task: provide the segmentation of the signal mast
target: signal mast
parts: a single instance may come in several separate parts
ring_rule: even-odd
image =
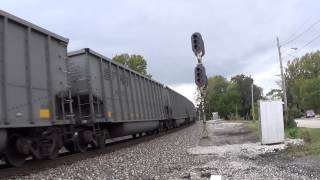
[[[203,120],[203,130],[202,135],[203,139],[208,137],[208,133],[206,128],[206,124],[205,105],[205,100],[208,83],[207,74],[206,76],[205,68],[202,63],[202,57],[204,56],[205,52],[204,43],[201,34],[197,32],[196,32],[192,34],[191,39],[192,49],[197,59],[198,63],[195,68],[195,83],[197,86],[201,96],[200,99],[200,108],[201,106],[200,112],[202,112]]]

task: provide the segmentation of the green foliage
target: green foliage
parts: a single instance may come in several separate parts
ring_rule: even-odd
[[[320,78],[315,78],[311,79],[307,79],[303,81],[301,81],[300,91],[301,93],[301,106],[305,109],[311,109],[318,110],[320,106]]]
[[[304,139],[305,143],[305,145],[301,146],[289,146],[287,150],[290,154],[301,155],[320,155],[320,131],[319,129],[305,128],[297,128],[298,132],[297,134],[297,138],[299,138]],[[287,137],[290,134],[286,133]],[[288,132],[288,130],[285,131]]]
[[[295,111],[301,112],[310,109],[312,109],[319,113],[320,111],[319,106],[320,108],[320,50],[312,53],[308,53],[300,58],[295,58],[292,62],[288,62],[288,66],[285,74],[287,86],[288,106],[289,104],[290,109],[295,108]]]
[[[292,138],[297,138],[298,130],[297,128],[290,128],[288,132],[289,133],[289,137]]]
[[[221,76],[214,76],[209,78],[208,80],[207,99],[209,108],[208,115],[212,112],[219,112],[219,115],[225,119],[241,119],[241,117],[245,117],[249,115],[251,110],[251,85],[253,81],[251,78],[243,75],[239,75],[234,78],[234,80],[229,81],[225,78]],[[261,96],[261,88],[254,85],[256,91],[254,97],[255,103]],[[249,105],[242,103],[248,101]],[[245,93],[241,92],[245,90]]]
[[[144,75],[147,75],[147,63],[143,56],[139,55],[138,55],[120,54],[122,55],[117,55],[113,57],[113,60],[127,67],[140,73]]]
[[[208,107],[210,107],[208,113],[210,116],[211,112],[219,112],[219,115],[224,118],[227,118],[227,111],[228,111],[226,106],[223,102],[226,100],[222,100],[226,97],[222,98],[227,90],[229,83],[224,77],[220,76],[213,76],[208,79],[207,98]]]
[[[251,114],[252,102],[251,88],[253,81],[254,80],[250,77],[242,74],[241,75],[237,75],[231,78],[231,82],[232,82],[238,85],[240,96],[240,107],[239,112],[240,116],[245,117],[246,119],[250,118]],[[262,88],[259,87],[255,85],[253,85],[253,95],[254,103],[258,102],[256,101],[262,98]]]
[[[271,89],[270,92],[269,91],[266,95],[268,98],[269,99],[275,100],[280,99],[282,99],[282,90],[278,89]]]

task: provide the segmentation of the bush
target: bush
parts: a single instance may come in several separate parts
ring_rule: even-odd
[[[294,120],[293,118],[289,118],[287,128],[292,129],[293,129],[297,128],[297,124]]]
[[[244,118],[239,116],[240,115],[236,114],[233,113],[229,115],[228,118],[228,119],[233,120],[244,120]]]
[[[292,138],[297,138],[298,129],[296,128],[290,128],[289,131],[289,136]]]
[[[303,142],[310,143],[311,143],[311,141],[312,139],[310,134],[309,131],[303,130],[300,132],[300,137],[305,141]]]
[[[294,119],[299,116],[300,111],[296,108],[290,108],[288,112],[288,122],[287,127],[290,128],[296,128],[297,126],[296,121],[295,123]]]

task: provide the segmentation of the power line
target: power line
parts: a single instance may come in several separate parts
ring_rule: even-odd
[[[298,57],[288,53],[284,53],[288,56],[290,56],[294,58],[300,58]]]
[[[304,34],[309,31],[315,26],[320,23],[320,19],[319,18],[316,22],[311,25],[305,30],[292,38],[291,39],[289,38],[290,39],[281,46],[284,46],[294,41],[299,38]]]
[[[290,53],[287,53],[288,55],[293,56],[292,54],[296,54],[297,52],[302,50],[306,48],[307,46],[311,44],[315,41],[320,38],[320,34],[318,34],[318,35],[302,46],[300,47],[302,48],[298,48],[295,52],[288,54]]]
[[[320,34],[318,35],[310,41],[300,48],[302,49],[309,45],[319,38],[320,38]]]

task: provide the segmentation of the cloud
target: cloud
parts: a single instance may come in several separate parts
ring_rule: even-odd
[[[166,84],[192,84],[194,80],[194,68],[197,62],[191,50],[190,37],[193,32],[201,32],[204,39],[206,50],[204,61],[207,70],[208,76],[219,74],[229,77],[242,73],[252,76],[265,90],[275,87],[275,75],[280,73],[278,66],[278,59],[275,39],[278,34],[282,43],[289,38],[305,29],[319,18],[318,9],[320,2],[305,0],[263,1],[249,0],[245,1],[231,0],[218,0],[214,1],[208,0],[197,1],[185,0],[168,0],[156,1],[152,0],[118,1],[113,0],[109,1],[96,0],[88,1],[78,1],[50,0],[46,1],[34,0],[22,1],[18,0],[0,1],[2,9],[70,39],[69,50],[74,50],[85,47],[91,48],[109,57],[122,53],[129,53],[142,54],[148,61],[149,71],[155,79]],[[317,35],[320,29],[320,25],[294,42],[283,48],[300,47]],[[299,56],[310,50],[316,50],[320,44],[320,40],[315,42],[306,48],[293,54]],[[291,58],[285,57],[285,62]]]
[[[167,86],[169,87],[175,91],[179,93],[187,98],[195,104],[195,97],[196,91],[197,89],[195,84],[191,83],[185,83],[181,84],[177,84],[169,85]]]

